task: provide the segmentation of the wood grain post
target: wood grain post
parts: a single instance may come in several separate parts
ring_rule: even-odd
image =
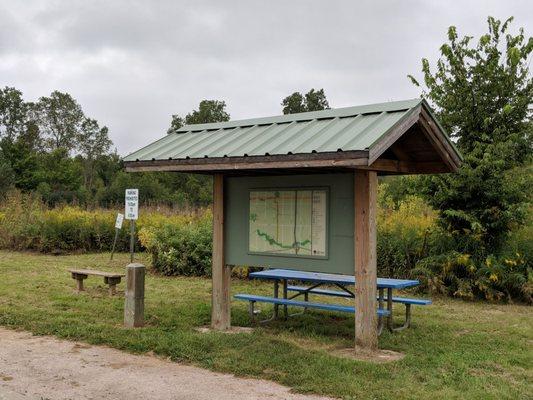
[[[377,288],[376,237],[376,212],[377,190],[377,172],[356,170],[354,184],[355,222],[354,246],[355,250],[355,305],[356,309],[355,316],[355,346],[371,351],[377,349],[378,344],[376,296]]]
[[[213,329],[218,330],[226,330],[230,328],[231,324],[230,293],[231,271],[230,267],[226,266],[224,260],[224,175],[219,173],[214,175],[213,186],[213,235],[212,258],[212,307],[211,324]]]
[[[145,266],[138,263],[132,263],[126,266],[126,288],[125,295],[124,318],[124,325],[131,328],[144,326],[144,303],[145,281]]]
[[[74,272],[71,272],[71,277],[76,280],[77,284],[77,292],[85,291],[84,290],[84,279],[87,279],[88,276],[83,274],[79,274]]]

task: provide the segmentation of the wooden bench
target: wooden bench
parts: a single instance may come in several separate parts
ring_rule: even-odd
[[[432,304],[432,300],[424,299],[398,297],[395,296],[391,298],[393,303],[405,304],[406,310],[405,321],[403,325],[393,329],[398,331],[409,327],[411,322],[411,305],[421,305],[423,306]],[[305,295],[306,302],[308,298],[308,294],[312,294],[348,298],[354,297],[349,293],[345,291],[333,290],[314,288],[309,289],[309,288],[301,286],[287,286],[287,291],[296,292]],[[387,297],[384,297],[383,301],[387,303]]]
[[[84,290],[84,286],[83,281],[90,275],[100,276],[104,277],[104,283],[109,285],[109,293],[112,297],[116,292],[116,285],[120,283],[122,277],[125,277],[125,274],[120,274],[116,273],[85,269],[69,269],[73,279],[77,280],[77,288],[78,292]]]

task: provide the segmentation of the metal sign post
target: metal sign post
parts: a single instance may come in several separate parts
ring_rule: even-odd
[[[135,222],[138,218],[138,196],[139,192],[138,189],[126,189],[125,194],[125,218],[130,220],[130,256],[131,262],[133,262],[134,256],[134,244],[135,226]]]
[[[113,245],[112,247],[111,260],[113,260],[113,256],[115,251],[117,239],[118,239],[119,232],[122,227],[123,222],[124,218],[124,214],[118,213],[117,216],[115,224],[115,235]]]

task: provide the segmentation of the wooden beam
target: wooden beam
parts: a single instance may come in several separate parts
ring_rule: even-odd
[[[224,256],[224,174],[215,174],[213,181],[213,235],[212,258],[212,313],[211,320],[212,328],[216,330],[226,330],[230,328],[231,324],[230,292],[231,272],[231,268],[225,265]]]
[[[439,162],[426,162],[404,161],[385,159],[379,159],[369,166],[363,166],[355,167],[355,169],[364,170],[372,170],[382,172],[388,172],[404,174],[430,174],[451,172],[446,163],[438,161]]]
[[[354,182],[355,223],[354,227],[355,271],[355,342],[356,348],[362,348],[368,350],[377,350],[378,343],[377,320],[377,303],[376,299],[377,289],[376,232],[377,173],[373,171],[356,171]]]
[[[418,106],[408,113],[401,119],[385,134],[381,138],[378,142],[370,147],[369,154],[369,164],[372,164],[376,160],[400,138],[412,126],[418,121],[420,114],[421,106]]]
[[[411,157],[403,147],[399,143],[395,143],[390,149],[397,158],[401,161],[409,161],[412,159]]]
[[[420,124],[423,129],[421,130],[438,152],[446,163],[450,166],[453,172],[457,171],[461,163],[461,161],[457,155],[453,147],[443,136],[440,130],[432,120],[432,118],[427,111],[423,109],[420,115]]]
[[[128,161],[124,163],[127,172],[168,171],[197,172],[265,169],[302,168],[347,167],[351,167],[368,164],[368,151],[347,151],[345,152],[338,152],[265,156],[231,157],[167,160]]]

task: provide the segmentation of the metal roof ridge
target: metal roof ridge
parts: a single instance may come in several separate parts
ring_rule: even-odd
[[[330,109],[292,114],[288,114],[275,116],[211,123],[186,125],[180,128],[176,133],[180,134],[193,131],[194,132],[209,130],[227,129],[232,128],[259,125],[267,125],[275,123],[286,123],[311,120],[316,119],[323,119],[348,117],[363,114],[402,111],[410,109],[420,104],[423,100],[422,98],[404,100],[347,107]]]

